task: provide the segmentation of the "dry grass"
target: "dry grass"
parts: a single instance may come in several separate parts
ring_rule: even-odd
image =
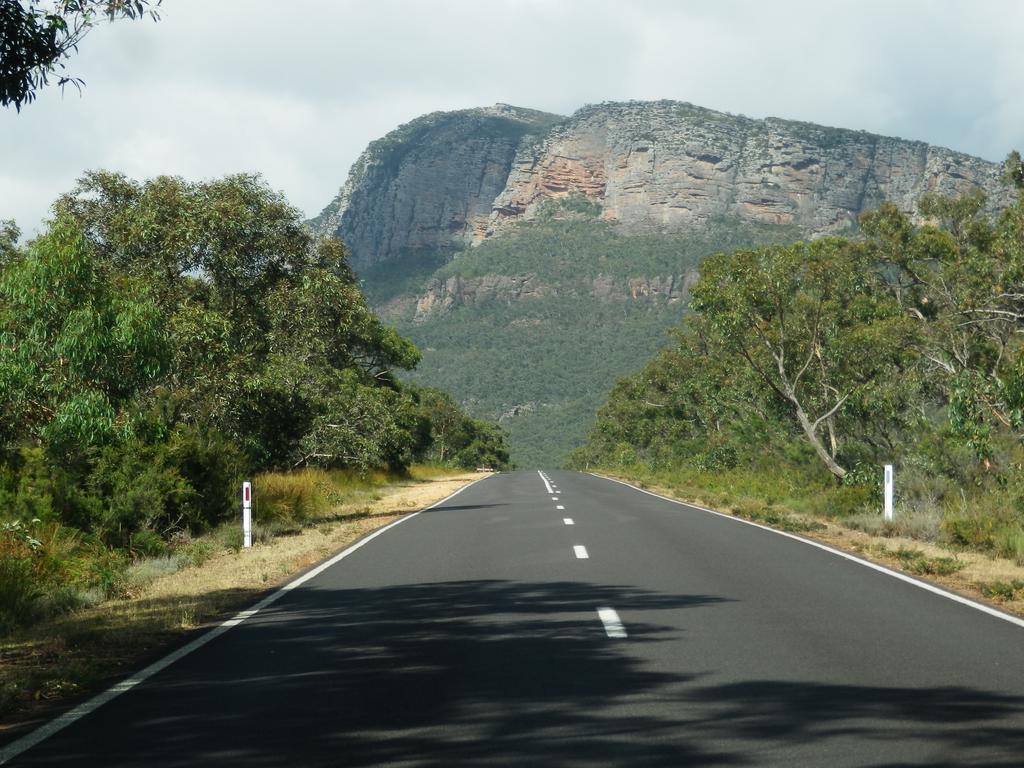
[[[478,474],[417,467],[406,481],[383,477],[354,479],[346,475],[317,477],[318,489],[332,502],[305,516],[305,524],[294,535],[280,536],[246,550],[225,549],[223,532],[192,544],[205,552],[200,565],[186,566],[177,571],[165,564],[152,568],[131,599],[111,601],[27,629],[0,642],[0,733],[29,727],[51,716],[69,698],[88,693],[157,657],[195,632],[211,625],[254,602],[256,597],[371,531],[439,500],[476,478]],[[289,488],[294,481],[277,479],[279,486]]]

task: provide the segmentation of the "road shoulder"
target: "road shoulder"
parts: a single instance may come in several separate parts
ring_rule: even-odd
[[[128,599],[111,600],[0,640],[0,742],[7,744],[155,660],[193,640],[347,547],[412,513],[435,504],[485,475],[466,472],[422,474],[381,487],[373,496],[339,504],[329,514],[294,535],[278,537],[249,549],[219,551],[202,563],[159,578]]]

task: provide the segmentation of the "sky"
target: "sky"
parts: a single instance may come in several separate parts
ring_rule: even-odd
[[[50,87],[20,112],[0,107],[0,219],[14,218],[27,236],[39,230],[55,197],[70,189],[84,170],[107,168],[140,180],[167,173],[198,181],[238,172],[258,172],[307,216],[316,215],[335,196],[354,160],[370,141],[423,113],[504,103],[569,114],[583,105],[605,101],[673,99],[756,118],[776,116],[926,141],[1000,162],[1010,149],[1024,147],[1024,3],[1017,0],[828,0],[701,0],[163,0],[160,21],[120,21],[93,29],[68,64],[68,72],[87,81],[82,93]]]

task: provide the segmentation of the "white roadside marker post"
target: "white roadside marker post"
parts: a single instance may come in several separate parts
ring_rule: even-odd
[[[251,484],[248,480],[242,483],[242,519],[243,547],[247,548],[251,548],[252,544],[252,499]]]
[[[893,520],[894,479],[893,464],[886,464],[884,467],[884,506],[883,515],[885,520],[889,521]]]

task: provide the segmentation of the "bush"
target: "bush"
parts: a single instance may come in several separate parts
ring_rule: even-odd
[[[120,561],[114,557],[97,560],[93,563],[90,574],[91,580],[105,598],[110,599],[118,599],[130,596],[130,585],[125,561]]]
[[[938,542],[942,537],[942,514],[940,509],[921,506],[898,505],[895,511],[893,520],[885,520],[880,511],[863,512],[844,518],[843,523],[850,528],[863,531],[870,534],[889,537],[904,536],[930,542]]]
[[[724,445],[714,447],[707,451],[696,456],[694,460],[694,466],[701,471],[710,472],[735,469],[739,460],[736,449],[731,446]]]
[[[620,443],[615,446],[614,452],[612,454],[614,463],[620,467],[630,467],[639,463],[639,458],[636,449],[627,443]]]
[[[239,525],[225,525],[217,530],[216,537],[222,547],[234,552],[240,552],[243,547],[244,541],[243,531]]]
[[[140,535],[146,541],[146,535],[139,532],[158,530],[167,536],[179,527],[190,528],[198,526],[202,518],[198,504],[200,500],[195,490],[176,468],[165,463],[163,453],[159,447],[129,444],[112,446],[104,450],[91,479],[92,487],[105,501],[97,527],[104,539],[113,546],[130,547],[134,537]]]
[[[981,591],[987,597],[1004,601],[1010,601],[1015,599],[1020,595],[1024,595],[1024,580],[1014,580],[1010,582],[996,581],[981,585]]]
[[[7,456],[8,462],[0,468],[0,509],[15,519],[39,519],[45,522],[61,522],[81,528],[89,528],[99,508],[99,500],[82,487],[78,480],[71,472],[57,465],[44,449],[37,447],[23,447]]]
[[[874,507],[880,511],[880,506],[876,502],[876,494],[872,488],[862,485],[839,485],[819,494],[810,500],[810,507],[813,513],[829,517],[844,518],[864,512]]]
[[[986,516],[963,514],[948,515],[943,521],[942,529],[951,545],[983,550],[990,550],[994,547],[997,522],[994,518]]]
[[[245,457],[229,438],[211,429],[194,426],[179,425],[173,431],[169,440],[162,450],[162,461],[175,468],[196,493],[195,516],[188,526],[194,531],[207,529],[229,519],[235,514],[239,501],[240,485],[246,465]]]
[[[216,553],[211,543],[204,539],[194,540],[181,545],[178,553],[185,563],[191,566],[196,567],[203,565],[206,562]]]
[[[913,573],[920,575],[948,575],[960,570],[964,564],[954,558],[946,557],[929,557],[921,550],[900,547],[895,554],[896,557],[905,568]]]
[[[456,453],[455,464],[460,467],[470,469],[483,466],[498,470],[507,469],[510,465],[510,458],[500,427],[489,423],[473,419],[466,419],[463,428],[463,439],[469,441]]]
[[[269,544],[279,537],[292,536],[299,535],[303,530],[303,525],[297,523],[279,522],[271,522],[254,526],[252,538],[254,544]]]
[[[131,535],[129,551],[132,557],[137,559],[144,558],[153,558],[165,555],[169,545],[158,532],[150,529],[142,529]]]
[[[139,535],[147,548],[141,554],[154,555],[162,553],[153,537],[168,538],[178,531],[199,532],[210,528],[228,519],[234,514],[244,461],[241,452],[217,433],[182,425],[172,431],[166,443],[154,445],[131,442],[109,446],[102,451],[90,478],[90,483],[95,495],[105,500],[97,527],[106,540],[115,546],[130,547]]]

